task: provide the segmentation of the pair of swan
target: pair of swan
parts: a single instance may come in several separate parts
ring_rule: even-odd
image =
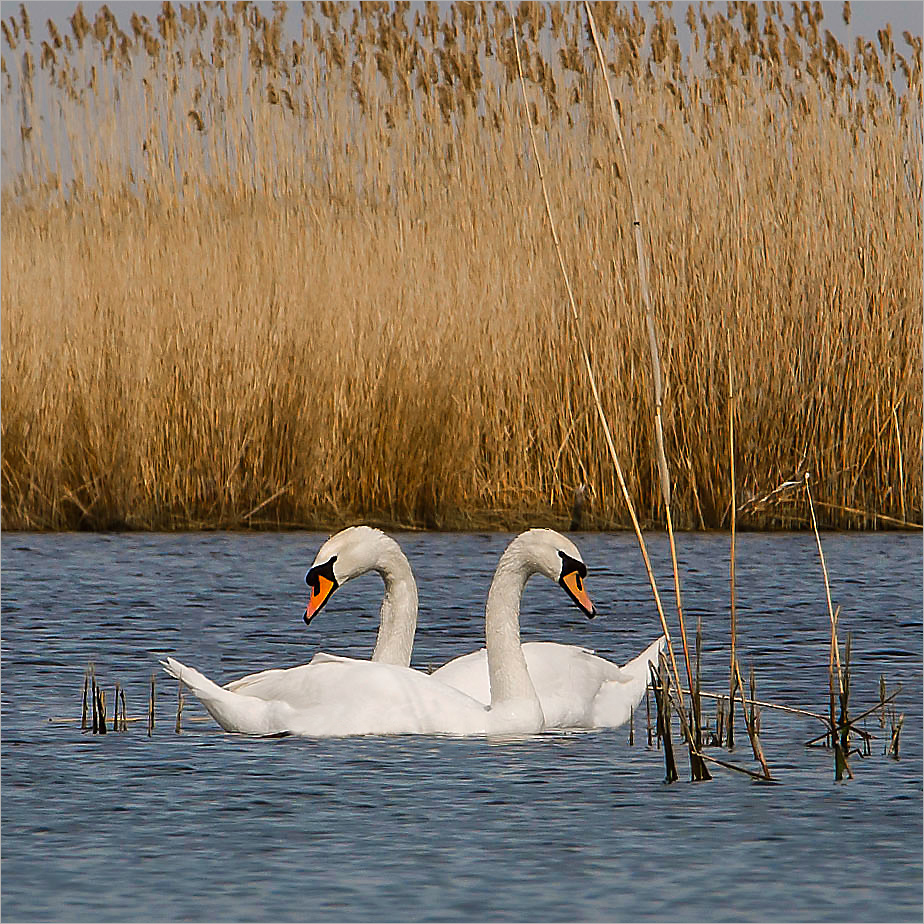
[[[615,727],[624,723],[644,695],[650,661],[656,661],[663,637],[622,668],[580,647],[547,642],[520,643],[519,610],[521,596],[528,578],[538,572],[557,582],[589,618],[596,612],[584,587],[586,568],[575,545],[551,529],[532,529],[513,539],[501,558],[489,590],[485,614],[486,648],[452,660],[431,675],[409,668],[417,617],[417,589],[409,563],[396,542],[377,529],[352,526],[324,542],[306,578],[311,590],[304,621],[310,622],[339,586],[362,574],[376,570],[385,582],[378,637],[371,661],[317,653],[308,665],[253,673],[222,687],[171,657],[162,663],[166,671],[189,687],[223,729],[251,735],[291,734],[316,737],[375,734],[522,735],[553,728]]]

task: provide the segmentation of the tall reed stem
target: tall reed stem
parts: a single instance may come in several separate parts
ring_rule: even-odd
[[[735,565],[736,561],[736,507],[735,448],[734,436],[735,396],[732,362],[731,335],[728,333],[727,344],[729,388],[728,401],[729,454],[731,499],[730,506],[730,556],[729,571],[730,593],[730,653],[729,676],[729,706],[727,728],[727,747],[729,751],[734,750],[734,720],[736,681],[736,658],[737,626]]]
[[[632,182],[630,164],[621,129],[614,98],[611,90],[595,20],[589,3],[585,0],[584,6],[597,56],[600,74],[605,87],[615,132],[623,160],[623,171],[631,203],[639,282],[644,305],[651,361],[654,408],[654,423],[661,491],[669,540],[678,619],[689,688],[695,688],[684,622],[682,598],[671,510],[671,491],[669,470],[664,445],[662,417],[662,386],[661,367],[657,336],[648,280],[648,263],[642,235],[640,215]],[[709,778],[708,770],[700,762],[694,761],[691,750],[691,763],[695,778]],[[698,701],[692,699],[695,736],[699,735],[701,724]],[[680,691],[679,675],[674,662],[675,680]],[[668,637],[668,648],[673,661],[675,655]]]
[[[514,28],[514,44],[524,111],[541,186],[546,213],[562,276],[565,284],[575,330],[599,419],[603,428],[608,449],[639,545],[657,608],[662,629],[671,657],[677,688],[681,686],[672,647],[670,634],[645,543],[614,444],[606,414],[603,408],[589,356],[577,306],[552,213],[537,143],[529,112],[529,106],[522,66],[519,39],[516,28]]]

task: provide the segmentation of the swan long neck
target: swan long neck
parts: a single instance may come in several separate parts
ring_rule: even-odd
[[[519,699],[532,700],[538,705],[539,701],[529,674],[520,641],[519,614],[521,596],[528,578],[536,571],[514,543],[505,552],[500,561],[490,588],[486,605],[485,632],[492,707],[506,701]]]
[[[406,667],[410,665],[418,612],[418,595],[416,583],[408,561],[397,545],[393,544],[387,547],[380,556],[374,569],[382,576],[385,584],[385,592],[380,613],[380,625],[372,660],[384,663]]]

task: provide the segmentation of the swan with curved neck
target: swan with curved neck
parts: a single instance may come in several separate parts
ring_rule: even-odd
[[[374,570],[383,578],[385,589],[380,611],[380,622],[376,643],[371,660],[388,664],[409,666],[416,627],[418,604],[417,588],[409,562],[397,542],[379,530],[364,525],[343,530],[324,542],[304,580],[312,587],[312,595],[304,618],[307,624],[340,584]],[[290,671],[300,671],[302,667],[263,670],[244,676],[225,685],[226,690],[259,697],[276,695],[276,691],[285,690]],[[319,594],[322,587],[326,588],[325,594]]]
[[[410,663],[417,620],[418,602],[417,586],[409,563],[397,542],[379,530],[365,526],[356,526],[342,530],[323,544],[305,578],[311,592],[304,619],[308,625],[339,586],[353,578],[374,570],[382,577],[385,587],[380,613],[380,624],[372,660],[407,667]]]
[[[400,665],[376,661],[364,661],[321,654],[315,656],[309,664],[283,671],[264,671],[256,682],[232,685],[234,689],[219,687],[202,674],[169,657],[163,664],[167,672],[189,686],[214,718],[226,730],[258,735],[295,734],[310,736],[334,736],[368,734],[448,734],[452,735],[533,734],[547,726],[542,707],[531,678],[519,639],[519,602],[529,576],[538,572],[558,582],[589,616],[595,612],[582,583],[587,571],[573,542],[551,530],[530,530],[514,539],[503,554],[490,588],[485,614],[486,657],[491,686],[490,706],[431,676]],[[322,559],[324,548],[315,563],[324,570],[309,575],[312,592],[305,618],[310,621],[333,591],[350,573],[349,561]]]

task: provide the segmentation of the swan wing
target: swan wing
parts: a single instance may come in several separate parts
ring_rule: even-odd
[[[430,675],[404,667],[376,662],[345,659],[332,659],[309,665],[310,696],[296,708],[297,720],[292,729],[299,735],[313,736],[428,734],[475,735],[488,733],[491,723],[485,706],[453,688],[433,679]]]
[[[468,654],[455,658],[435,671],[431,676],[484,704],[490,703],[490,687],[486,649],[482,648]]]
[[[538,695],[547,728],[587,727],[591,722],[591,703],[603,683],[618,676],[619,667],[597,656],[590,649],[551,642],[526,642],[522,647],[530,677]],[[486,649],[481,649],[452,660],[435,672],[432,676],[483,703],[489,703],[491,698]]]
[[[663,636],[623,667],[597,655],[591,649],[551,642],[527,642],[522,645],[530,676],[541,704],[547,728],[574,728],[617,727],[629,720],[630,712],[640,702],[647,684],[648,660],[657,660],[657,653],[664,640]],[[483,703],[490,703],[490,689],[485,648],[449,661],[431,676]]]

